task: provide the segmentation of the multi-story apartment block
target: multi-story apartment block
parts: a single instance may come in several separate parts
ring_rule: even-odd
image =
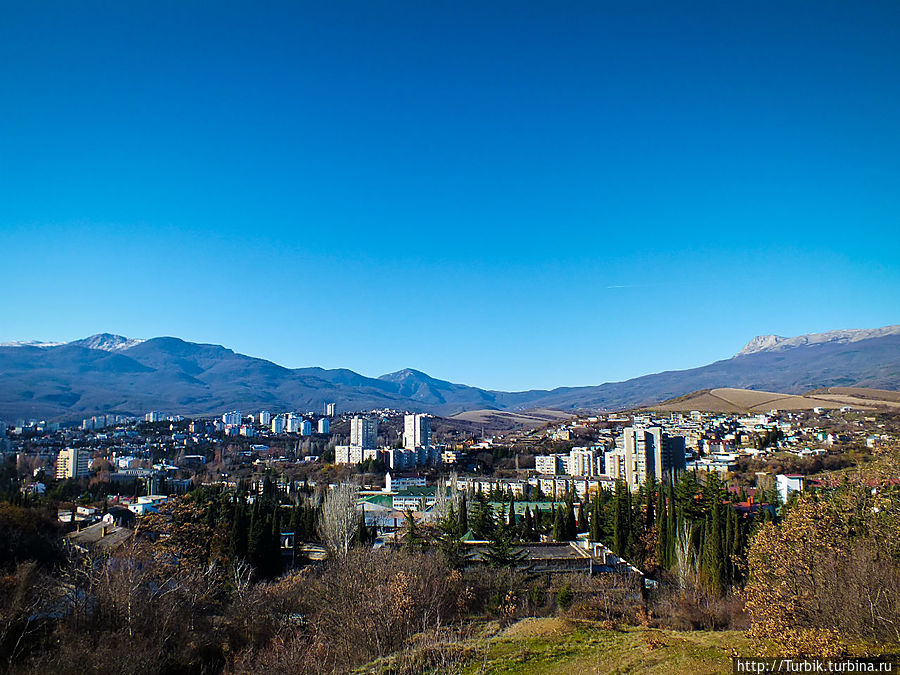
[[[405,449],[411,450],[417,448],[431,446],[431,432],[430,419],[427,415],[419,414],[413,415],[405,415],[404,420],[403,445]]]
[[[660,426],[648,426],[642,419],[642,423],[623,429],[622,444],[606,455],[606,473],[616,480],[624,480],[633,491],[650,476],[660,481],[666,475],[673,476],[685,469],[685,438],[680,436],[671,436],[663,431]]]
[[[231,411],[223,414],[222,419],[223,423],[227,426],[240,426],[242,421],[242,415],[240,411]]]
[[[260,425],[264,426],[268,426],[271,421],[271,415],[269,411],[265,410],[259,412],[257,421]]]
[[[378,427],[377,419],[368,417],[354,416],[350,422],[350,446],[357,448],[373,448],[377,447]]]
[[[323,417],[318,420],[317,429],[318,434],[328,434],[330,431],[330,422],[327,417]]]
[[[279,415],[271,419],[271,430],[275,435],[284,433],[285,421],[283,416]]]
[[[61,480],[86,476],[89,472],[88,466],[89,460],[89,453],[84,450],[68,448],[58,454],[56,466],[56,479]]]

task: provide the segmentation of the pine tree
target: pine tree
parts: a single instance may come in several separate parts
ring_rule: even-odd
[[[519,566],[527,557],[527,552],[523,550],[516,551],[512,543],[512,535],[504,528],[496,533],[484,553],[485,559],[491,567],[506,568],[513,568]]]

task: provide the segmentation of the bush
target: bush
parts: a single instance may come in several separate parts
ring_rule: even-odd
[[[572,605],[574,598],[574,594],[571,585],[567,583],[556,593],[556,602],[559,608],[564,611],[568,610]]]

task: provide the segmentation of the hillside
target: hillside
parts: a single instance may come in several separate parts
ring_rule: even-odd
[[[873,397],[863,398],[850,395],[821,395],[809,393],[802,395],[794,395],[774,392],[729,388],[718,388],[709,390],[703,390],[646,407],[655,411],[685,411],[696,410],[708,412],[733,413],[745,413],[766,412],[773,409],[784,410],[811,410],[816,407],[833,408],[848,405],[858,410],[874,410],[882,408],[900,407],[897,402]],[[896,392],[884,392],[888,395]],[[874,392],[878,390],[868,390]]]
[[[567,675],[571,673],[647,673],[663,675],[701,675],[731,672],[731,656],[735,653],[750,654],[750,642],[741,631],[679,631],[626,627],[611,629],[590,621],[576,621],[560,618],[525,618],[503,629],[487,626],[485,635],[421,647],[371,663],[353,672],[366,673],[425,672],[429,661],[440,665],[434,672],[498,674]]]
[[[580,410],[612,410],[650,405],[697,391],[730,388],[797,396],[812,391],[830,403],[841,402],[850,387],[863,399],[862,390],[900,390],[900,327],[891,326],[879,329],[840,331],[788,338],[765,336],[755,338],[735,356],[693,369],[658,373],[594,386],[511,392],[487,390],[433,378],[419,370],[407,369],[372,379],[347,369],[286,368],[266,360],[243,355],[218,345],[190,343],[171,336],[137,340],[103,333],[70,343],[8,343],[0,345],[0,419],[10,421],[22,418],[71,419],[98,413],[141,414],[152,409],[189,415],[215,414],[227,409],[320,410],[326,402],[335,402],[341,411],[391,407],[449,416],[479,410],[472,419],[499,411],[514,413],[536,409],[572,412]],[[745,410],[745,403],[724,398],[728,404]],[[763,399],[749,407],[769,405]],[[726,405],[716,400],[707,404]]]

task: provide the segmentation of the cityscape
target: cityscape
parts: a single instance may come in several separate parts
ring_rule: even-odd
[[[247,675],[258,673],[412,675],[898,673],[900,665],[900,4],[875,0],[852,2],[454,2],[50,3],[0,4],[0,158],[0,674]]]

